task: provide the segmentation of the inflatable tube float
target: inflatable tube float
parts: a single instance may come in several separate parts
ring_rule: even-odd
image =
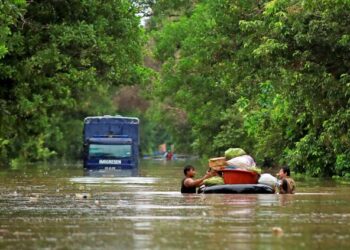
[[[211,193],[224,194],[271,194],[275,193],[275,190],[271,187],[267,185],[261,184],[227,184],[223,185],[217,185],[203,188],[198,190],[198,193],[211,194]]]

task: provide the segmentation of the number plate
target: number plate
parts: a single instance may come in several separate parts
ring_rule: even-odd
[[[117,165],[121,164],[121,160],[99,160],[99,164],[103,165],[104,164],[113,165]]]

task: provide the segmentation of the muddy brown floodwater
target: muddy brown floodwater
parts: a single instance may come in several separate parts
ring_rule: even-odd
[[[325,180],[297,180],[297,191],[296,195],[260,194],[243,195],[237,194],[204,194],[182,195],[179,191],[183,165],[189,163],[184,161],[174,161],[170,162],[143,160],[138,174],[127,172],[85,173],[80,165],[24,166],[18,170],[4,169],[0,170],[0,249],[202,249],[350,249],[350,186]],[[204,167],[197,172],[204,174]],[[198,166],[199,162],[192,162]]]

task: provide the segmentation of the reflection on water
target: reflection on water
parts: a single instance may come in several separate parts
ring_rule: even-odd
[[[183,163],[179,164],[175,162],[146,161],[142,163],[137,175],[125,172],[112,172],[87,173],[79,166],[59,166],[28,168],[21,171],[0,171],[0,249],[41,249],[45,248],[74,249],[261,249],[348,249],[350,245],[350,237],[349,186],[340,186],[332,182],[320,181],[298,182],[298,193],[294,195],[256,194],[189,194],[183,195],[179,192]],[[206,169],[199,169],[199,174]],[[198,161],[192,164],[199,166]]]
[[[117,176],[119,177],[79,177],[71,178],[70,181],[74,183],[87,184],[137,184],[151,184],[155,183],[158,179],[158,178],[137,177],[121,177]]]
[[[98,177],[135,177],[139,176],[139,169],[137,168],[133,168],[135,169],[115,169],[97,170],[84,170],[84,174],[85,176]]]

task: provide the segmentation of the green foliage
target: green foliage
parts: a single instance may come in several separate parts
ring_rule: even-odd
[[[85,116],[92,115],[112,114],[116,112],[112,99],[115,87],[124,84],[134,84],[140,82],[143,76],[141,70],[141,50],[144,39],[136,12],[130,2],[122,0],[94,1],[75,1],[68,1],[1,1],[0,16],[1,23],[0,50],[0,104],[1,108],[0,129],[0,161],[4,162],[18,158],[26,160],[45,160],[55,157],[79,158],[80,154],[82,131],[82,121]]]
[[[19,21],[19,19],[23,18],[24,9],[26,5],[26,1],[24,0],[12,0],[10,1],[1,1],[0,4],[0,59],[4,57],[8,52],[10,46],[11,47],[12,46],[11,41],[11,26],[16,25]]]
[[[298,0],[250,0],[156,1],[152,0],[138,1],[111,0],[105,1],[33,1],[0,1],[0,163],[13,161],[14,166],[25,160],[48,160],[56,157],[75,158],[80,156],[82,120],[85,116],[119,113],[137,115],[142,119],[142,150],[149,153],[159,143],[168,142],[175,143],[177,149],[184,152],[193,150],[205,156],[221,156],[228,147],[242,147],[261,164],[268,158],[280,164],[289,164],[294,171],[305,172],[313,176],[348,176],[350,171],[350,102],[350,1],[314,0],[310,1]],[[120,86],[140,84],[149,98],[148,109],[140,108],[125,110],[114,105],[112,97]],[[148,23],[149,46],[153,49],[153,68],[161,67],[159,77],[141,65],[145,35],[140,27],[137,14],[153,14]]]
[[[234,1],[217,0],[199,2],[191,13],[184,14],[175,21],[164,18],[160,27],[154,32],[155,54],[162,63],[161,79],[154,85],[158,96],[169,100],[176,106],[186,111],[192,130],[193,148],[203,155],[222,154],[224,150],[230,147],[241,147],[254,156],[260,164],[266,159],[273,159],[279,163],[289,164],[295,171],[304,172],[314,176],[347,175],[350,169],[349,142],[350,134],[349,130],[350,56],[350,2],[325,0],[317,1],[287,0],[259,1]]]
[[[136,0],[136,5],[141,7],[139,11],[141,13],[145,13],[145,16],[152,16],[147,22],[147,27],[151,30],[156,30],[162,28],[169,20],[176,21],[183,16],[187,16],[191,15],[196,3],[201,2],[197,0],[171,0],[173,1],[165,0]]]

